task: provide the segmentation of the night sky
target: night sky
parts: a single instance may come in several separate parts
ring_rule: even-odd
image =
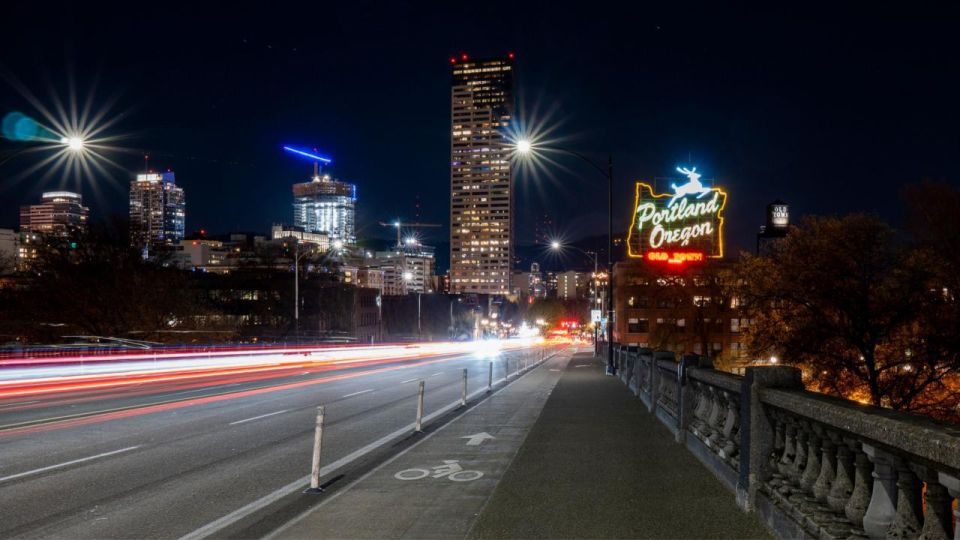
[[[565,146],[604,161],[609,153],[615,160],[618,228],[627,227],[633,180],[674,175],[676,165],[691,165],[729,190],[728,243],[749,250],[766,204],[777,197],[790,203],[792,215],[870,211],[896,222],[900,216],[898,193],[903,184],[928,179],[958,184],[960,18],[946,7],[870,4],[869,11],[834,4],[773,12],[771,7],[716,11],[718,3],[623,8],[592,3],[520,2],[381,3],[362,2],[269,3],[252,10],[234,5],[191,7],[160,2],[109,8],[86,2],[58,8],[39,1],[6,9],[0,41],[0,66],[49,106],[51,90],[65,100],[72,71],[81,104],[95,81],[94,111],[116,98],[106,117],[122,115],[106,134],[124,136],[108,155],[120,166],[80,183],[59,173],[42,182],[42,172],[13,181],[37,156],[22,154],[0,166],[0,227],[17,227],[17,206],[37,200],[41,191],[62,187],[81,190],[95,220],[125,212],[129,178],[143,168],[143,151],[151,153],[151,167],[174,170],[187,195],[187,229],[266,231],[271,223],[292,221],[290,184],[308,179],[311,164],[281,152],[282,143],[314,147],[335,160],[330,174],[359,185],[359,236],[390,237],[375,221],[414,217],[417,195],[421,200],[421,220],[447,224],[449,199],[449,56],[464,53],[477,57],[516,53],[520,121],[545,120]],[[606,192],[600,174],[576,161],[565,161],[547,174],[518,178],[519,241],[532,242],[535,215],[552,214],[557,234],[569,240],[605,232]],[[36,116],[36,110],[9,84],[0,82],[0,115],[16,109]],[[447,230],[427,232],[426,242],[446,245]],[[1,140],[4,154],[21,146]]]

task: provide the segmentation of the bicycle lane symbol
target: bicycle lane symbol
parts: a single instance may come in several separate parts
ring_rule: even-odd
[[[429,477],[436,478],[447,478],[452,481],[459,482],[473,481],[482,477],[483,473],[479,471],[471,470],[464,470],[457,460],[443,460],[443,465],[434,466],[430,469],[418,468],[413,468],[400,471],[394,475],[396,479],[406,481],[413,480],[417,480]]]

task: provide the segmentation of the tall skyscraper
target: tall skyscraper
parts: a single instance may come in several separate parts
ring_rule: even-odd
[[[178,245],[184,237],[185,229],[185,198],[183,189],[177,186],[174,172],[138,174],[135,180],[131,182],[129,203],[130,215],[130,230],[131,244],[136,247],[148,249]]]
[[[506,57],[471,61],[466,55],[451,59],[452,78],[451,107],[451,256],[451,293],[509,294],[512,262],[512,174],[505,129],[511,121],[513,114],[513,54]]]
[[[39,233],[45,236],[67,238],[74,237],[87,231],[89,209],[82,204],[82,198],[80,194],[66,191],[43,192],[40,204],[20,206],[20,226],[21,232]]]
[[[333,179],[328,175],[315,174],[311,182],[293,184],[294,206],[294,225],[309,233],[326,233],[332,242],[338,240],[346,244],[356,244],[355,222],[356,186],[351,184]]]

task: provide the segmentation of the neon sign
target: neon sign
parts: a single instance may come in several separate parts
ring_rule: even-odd
[[[671,184],[673,193],[656,194],[652,185],[640,181],[636,185],[634,212],[627,239],[628,255],[635,258],[641,258],[653,263],[681,264],[702,262],[709,258],[721,258],[723,254],[723,213],[727,200],[727,193],[720,188],[704,186],[696,169],[676,168],[689,179],[684,185]]]
[[[705,259],[705,254],[701,252],[669,251],[648,251],[645,255],[646,260],[652,262],[662,262],[670,264],[679,265],[685,264],[689,262],[703,262]]]

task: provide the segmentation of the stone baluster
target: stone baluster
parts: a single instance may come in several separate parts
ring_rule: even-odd
[[[726,394],[721,389],[713,387],[711,390],[713,405],[710,417],[710,427],[709,446],[716,451],[723,445],[723,426],[726,415],[726,403],[725,398]]]
[[[785,431],[784,434],[784,449],[778,462],[777,467],[780,473],[787,477],[791,477],[791,466],[796,454],[797,425],[795,420],[790,414],[784,414]]]
[[[716,408],[716,389],[709,385],[704,385],[703,389],[704,409],[703,422],[701,426],[701,435],[705,443],[709,444],[708,440],[713,433],[712,421]]]
[[[739,426],[739,414],[740,410],[739,399],[730,393],[725,391],[724,393],[727,405],[726,414],[722,432],[724,443],[722,447],[719,451],[719,455],[725,459],[729,459],[736,455],[738,451],[738,435],[736,432]]]
[[[845,514],[845,507],[853,492],[853,454],[840,435],[834,432],[829,432],[830,437],[836,448],[836,473],[827,497],[827,503],[831,510],[841,515]]]
[[[697,397],[696,405],[694,411],[694,418],[691,424],[691,431],[699,437],[705,437],[704,432],[710,404],[709,393],[709,389],[707,385],[699,381],[691,380],[691,386]]]
[[[864,452],[873,464],[873,487],[870,502],[863,518],[863,528],[867,535],[875,539],[885,538],[887,534],[887,529],[894,520],[896,515],[897,483],[897,475],[893,465],[893,456],[877,447],[863,443],[862,447]]]
[[[809,422],[802,420],[798,420],[797,427],[796,456],[790,466],[793,478],[798,486],[802,486],[801,478],[807,461],[808,441],[810,435]]]
[[[872,466],[868,457],[862,450],[860,443],[854,439],[847,439],[847,443],[854,455],[854,487],[845,507],[844,512],[848,520],[858,528],[863,528],[863,518],[871,498],[871,490],[873,482],[871,476]]]
[[[940,483],[937,471],[928,467],[914,464],[910,466],[926,487],[923,497],[925,511],[922,513],[923,523],[919,538],[923,540],[950,540],[952,499],[946,487]]]
[[[819,477],[821,465],[821,438],[819,433],[814,424],[809,423],[808,439],[807,460],[802,476],[801,474],[800,484],[805,492],[811,495],[813,494],[813,487]]]
[[[774,423],[774,434],[772,452],[770,456],[771,468],[772,471],[778,470],[777,463],[778,459],[782,455],[784,447],[784,435],[785,425],[783,421],[782,416],[779,411],[773,410],[771,413],[771,419]]]
[[[897,477],[897,494],[896,514],[894,519],[887,530],[887,538],[906,539],[913,539],[918,537],[921,529],[922,507],[921,494],[921,484],[914,473],[910,468],[909,463],[902,458],[896,457],[894,462],[896,467]]]
[[[820,473],[816,481],[813,486],[813,494],[820,503],[826,504],[832,483],[836,475],[836,446],[828,435],[824,434],[821,441],[821,452],[822,450]]]
[[[954,529],[953,540],[960,540],[960,477],[948,474],[943,472],[938,472],[938,483],[946,488],[951,498],[957,500],[957,504],[953,508],[953,515]],[[949,533],[949,528],[946,529]]]

